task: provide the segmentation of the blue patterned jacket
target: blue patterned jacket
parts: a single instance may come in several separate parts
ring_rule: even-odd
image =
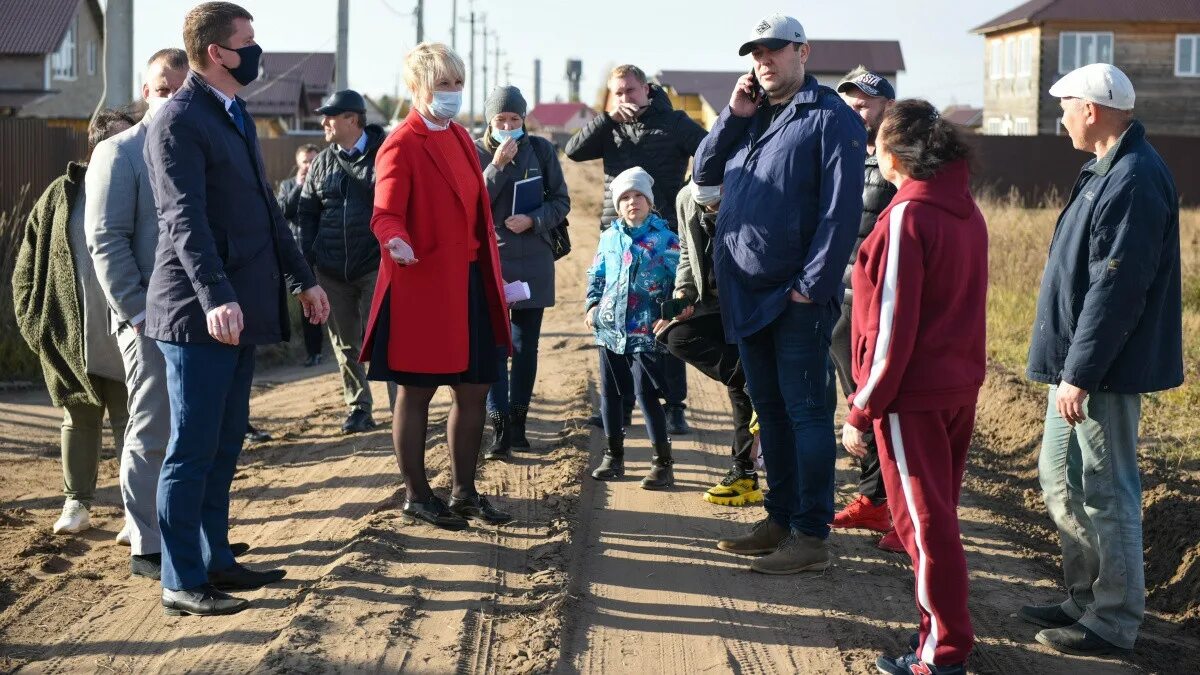
[[[664,351],[653,335],[653,326],[661,317],[661,303],[671,298],[679,259],[679,239],[669,228],[667,221],[653,213],[640,226],[632,229],[622,220],[613,221],[613,226],[602,233],[594,261],[588,271],[587,310],[599,305],[595,321],[596,344],[619,354]]]

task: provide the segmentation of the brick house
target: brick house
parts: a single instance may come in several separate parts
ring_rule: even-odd
[[[1191,0],[1032,0],[971,30],[985,39],[984,111],[982,133],[994,135],[1061,134],[1059,101],[1048,95],[1048,89],[1063,74],[1081,66],[1098,62],[1112,63],[1129,75],[1137,92],[1136,114],[1151,134],[1200,136],[1200,2]]]
[[[39,0],[35,2],[0,2],[0,116],[34,117],[49,120],[52,124],[84,129],[103,93],[103,14],[98,0]]]

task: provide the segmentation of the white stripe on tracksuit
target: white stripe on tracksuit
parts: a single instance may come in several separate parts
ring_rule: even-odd
[[[867,380],[854,396],[853,405],[864,411],[873,391],[887,366],[887,358],[893,330],[900,251],[900,230],[905,209],[909,202],[902,202],[892,208],[889,221],[887,262],[881,300],[878,333],[870,371]]]
[[[913,537],[918,553],[916,562],[916,593],[918,602],[923,610],[930,618],[930,629],[919,657],[924,663],[933,664],[938,638],[938,619],[932,609],[928,593],[927,565],[928,559],[923,542],[922,530],[914,500],[902,435],[900,419],[898,413],[890,413],[888,417],[890,432],[890,443],[903,489],[905,506],[913,527]]]

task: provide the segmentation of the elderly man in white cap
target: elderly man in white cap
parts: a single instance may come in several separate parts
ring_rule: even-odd
[[[1141,518],[1141,491],[1137,455],[1141,394],[1173,388],[1183,382],[1178,194],[1168,167],[1146,139],[1144,127],[1132,116],[1136,92],[1126,75],[1110,64],[1091,64],[1067,74],[1049,90],[1062,101],[1063,123],[1076,148],[1096,155],[1085,164],[1055,229],[1040,290],[1027,370],[1029,378],[1048,385],[1048,405],[1038,471],[1047,507],[1060,533],[1067,598],[1057,604],[1022,606],[1019,616],[1044,628],[1035,636],[1040,643],[1069,654],[1096,655],[1132,649],[1144,613],[1145,591]]]

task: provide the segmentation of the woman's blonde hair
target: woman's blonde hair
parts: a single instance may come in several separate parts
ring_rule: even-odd
[[[423,42],[414,47],[404,59],[404,76],[406,85],[415,100],[419,94],[426,94],[434,91],[438,80],[445,77],[454,80],[466,80],[465,62],[450,47],[442,43],[430,42]]]

